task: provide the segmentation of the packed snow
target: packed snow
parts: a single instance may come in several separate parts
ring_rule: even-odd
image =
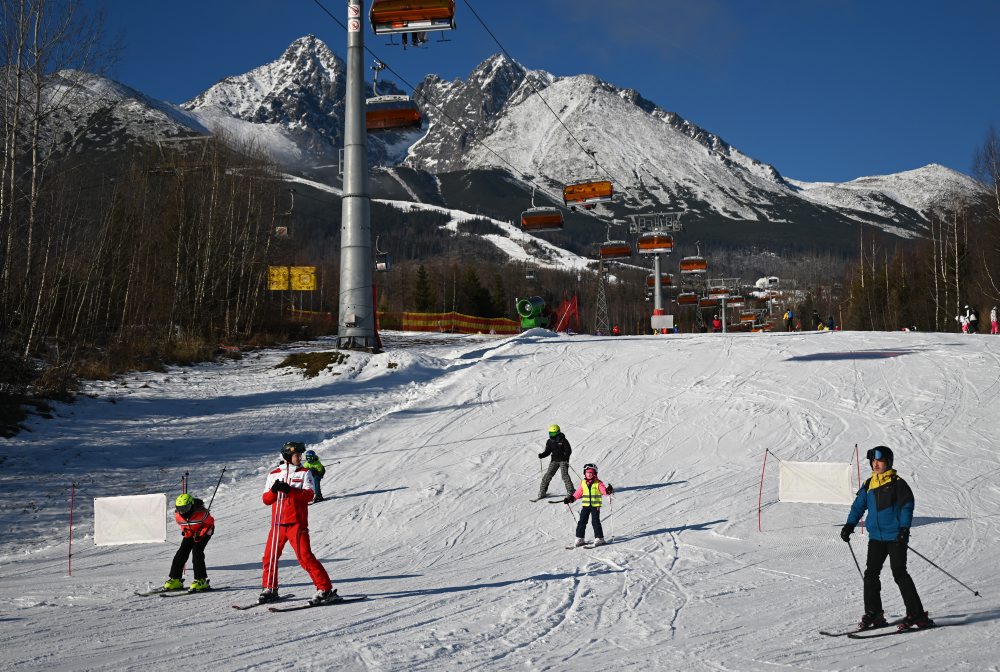
[[[6,670],[313,669],[336,670],[563,670],[587,668],[687,670],[998,670],[1000,458],[993,442],[1000,413],[1000,338],[927,333],[819,333],[598,337],[533,330],[514,337],[387,333],[383,354],[351,353],[313,378],[277,365],[290,353],[333,350],[330,340],[247,353],[242,360],[130,375],[87,386],[86,395],[0,444],[0,606],[0,667]],[[849,462],[857,444],[859,451],[886,443],[917,498],[911,545],[944,571],[911,554],[908,565],[929,615],[947,627],[862,641],[821,636],[819,629],[849,629],[862,613],[861,581],[849,550],[864,564],[866,537],[856,533],[850,548],[838,537],[846,506],[777,502],[777,460]],[[322,487],[329,500],[309,508],[312,546],[342,594],[368,594],[368,601],[283,614],[230,608],[256,599],[270,511],[260,500],[265,477],[286,440],[304,440],[329,467]],[[171,519],[166,544],[93,546],[93,497],[166,492],[171,504],[187,471],[193,493],[208,500],[224,465],[226,470],[212,508],[218,529],[207,549],[209,576],[217,591],[171,599],[132,595],[163,582],[180,536]],[[535,503],[547,426],[557,422],[573,446],[573,481],[591,461],[616,492],[604,505],[605,548],[570,550],[579,505]],[[287,548],[280,566],[282,591],[308,598],[314,588]],[[900,617],[903,605],[887,565],[881,577],[887,617]],[[76,483],[71,576],[68,571],[70,485]],[[771,453],[760,492],[764,450]],[[548,492],[564,495],[557,476]]]

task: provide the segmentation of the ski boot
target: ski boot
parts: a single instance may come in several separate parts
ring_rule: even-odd
[[[189,592],[207,591],[211,589],[210,582],[207,578],[205,579],[195,579],[189,588]]]
[[[338,601],[342,598],[337,593],[336,588],[331,590],[320,590],[309,600],[309,604],[316,605],[326,604]]]
[[[593,542],[593,546],[595,547],[599,546],[606,545],[607,542],[602,538],[598,538]]]
[[[884,627],[888,624],[884,616],[884,612],[880,612],[876,613],[865,613],[862,617],[858,625],[858,630],[860,631]]]
[[[163,586],[163,590],[165,591],[184,590],[183,580],[181,579],[168,578],[168,579]]]
[[[920,629],[931,627],[935,625],[933,620],[929,619],[927,611],[925,611],[914,614],[907,614],[904,618],[898,625],[898,630],[903,631],[911,628]]]
[[[586,543],[585,539],[581,538],[577,538],[575,542],[575,547],[581,547],[586,545]]]
[[[263,590],[260,594],[258,598],[258,604],[262,604],[279,601],[279,597],[277,589],[268,589]]]

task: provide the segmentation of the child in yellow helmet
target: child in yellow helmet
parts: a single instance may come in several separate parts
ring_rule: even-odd
[[[543,452],[538,454],[539,460],[551,455],[551,459],[548,469],[543,475],[537,499],[541,499],[547,496],[548,487],[557,470],[560,471],[567,493],[573,493],[573,484],[569,474],[569,460],[573,449],[558,425],[554,424],[547,429],[549,437]]]

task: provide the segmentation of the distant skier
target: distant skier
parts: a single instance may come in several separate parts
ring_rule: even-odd
[[[970,308],[970,305],[965,305],[965,312],[964,316],[968,326],[967,333],[977,333],[978,327],[978,311],[974,308]]]
[[[873,474],[858,491],[847,520],[841,531],[841,538],[848,543],[858,521],[866,514],[865,527],[869,534],[866,570],[864,574],[864,614],[859,624],[861,630],[887,626],[882,606],[880,575],[885,559],[889,558],[892,574],[905,603],[906,616],[898,626],[900,630],[911,628],[925,628],[935,625],[923,608],[914,584],[906,569],[907,550],[914,507],[914,498],[911,489],[893,468],[893,453],[888,447],[878,446],[866,452]]]
[[[835,323],[834,319],[832,315],[829,315],[826,324],[827,329],[831,331],[835,330]]]
[[[785,311],[783,317],[785,324],[786,332],[790,332],[794,330],[793,319],[794,321],[794,314],[791,308],[790,308]]]
[[[538,499],[542,499],[547,495],[548,487],[557,470],[560,471],[567,493],[573,493],[573,485],[569,473],[569,461],[572,451],[570,444],[558,425],[553,424],[548,429],[549,438],[546,443],[544,452],[538,454],[539,460],[551,455],[551,460],[548,468],[544,474],[540,485]]]
[[[286,541],[290,544],[300,565],[309,575],[318,591],[309,603],[320,604],[336,601],[340,598],[332,587],[328,573],[312,552],[308,527],[308,504],[313,499],[315,488],[312,472],[301,465],[302,457],[306,447],[300,442],[288,442],[280,449],[283,462],[268,474],[262,498],[264,504],[271,507],[271,523],[263,558],[262,592],[258,599],[259,604],[279,600],[277,565]]]
[[[997,306],[993,306],[990,313],[991,327],[991,334],[996,334],[1000,333],[1000,329],[998,323]]]
[[[713,318],[712,323],[713,333],[720,333],[722,329],[722,322],[719,315],[717,313]]]
[[[313,499],[313,503],[321,502],[325,499],[321,491],[321,482],[325,474],[325,468],[316,454],[314,450],[307,450],[304,455],[304,461],[303,466],[312,472],[315,488],[315,495]]]
[[[205,562],[205,549],[214,532],[214,520],[202,501],[184,492],[175,499],[175,520],[181,529],[182,537],[181,543],[172,561],[168,579],[163,586],[163,590],[183,590],[182,572],[190,555],[193,560],[193,570],[194,578],[189,591],[202,591],[211,589]]]
[[[612,328],[612,335],[615,336],[619,336],[621,332],[619,327],[616,323]]]
[[[813,330],[819,330],[823,323],[818,311],[814,309],[811,316],[812,322],[812,326]]]
[[[586,545],[585,535],[588,518],[592,521],[595,537],[594,546],[605,545],[605,541],[600,516],[602,500],[602,495],[613,495],[613,488],[610,484],[606,485],[598,479],[597,466],[591,462],[583,466],[584,479],[575,493],[566,497],[563,502],[569,504],[578,499],[582,500],[582,506],[579,520],[577,524],[575,547]]]

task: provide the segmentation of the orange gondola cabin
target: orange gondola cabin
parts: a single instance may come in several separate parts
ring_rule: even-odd
[[[703,257],[697,256],[691,256],[689,257],[684,257],[680,262],[680,272],[684,274],[696,274],[705,273],[707,270],[707,262]]]
[[[601,259],[613,259],[628,258],[632,256],[632,250],[630,246],[626,241],[619,240],[617,241],[608,241],[600,245],[598,252]]]
[[[715,299],[727,298],[727,300],[730,295],[730,290],[724,287],[713,287],[708,289],[708,296]]]
[[[613,199],[613,187],[611,181],[584,181],[566,185],[563,190],[564,204],[571,209],[579,207],[586,209],[593,209],[598,203],[609,202]]]
[[[668,234],[660,232],[646,232],[639,237],[638,244],[638,250],[639,254],[652,254],[669,253],[673,250],[674,241],[672,236]]]
[[[369,16],[373,31],[377,35],[404,33],[419,33],[431,31],[450,30],[455,28],[455,0],[373,0]]]
[[[703,297],[698,300],[698,304],[699,308],[714,308],[719,306],[720,302],[719,300],[714,298],[708,297]]]
[[[553,231],[562,230],[564,226],[564,220],[562,211],[557,208],[545,207],[535,207],[522,212],[521,217],[521,226],[524,231],[533,232]]]
[[[366,99],[366,128],[368,132],[379,132],[420,128],[422,118],[418,108],[409,96],[401,95],[386,95]]]

